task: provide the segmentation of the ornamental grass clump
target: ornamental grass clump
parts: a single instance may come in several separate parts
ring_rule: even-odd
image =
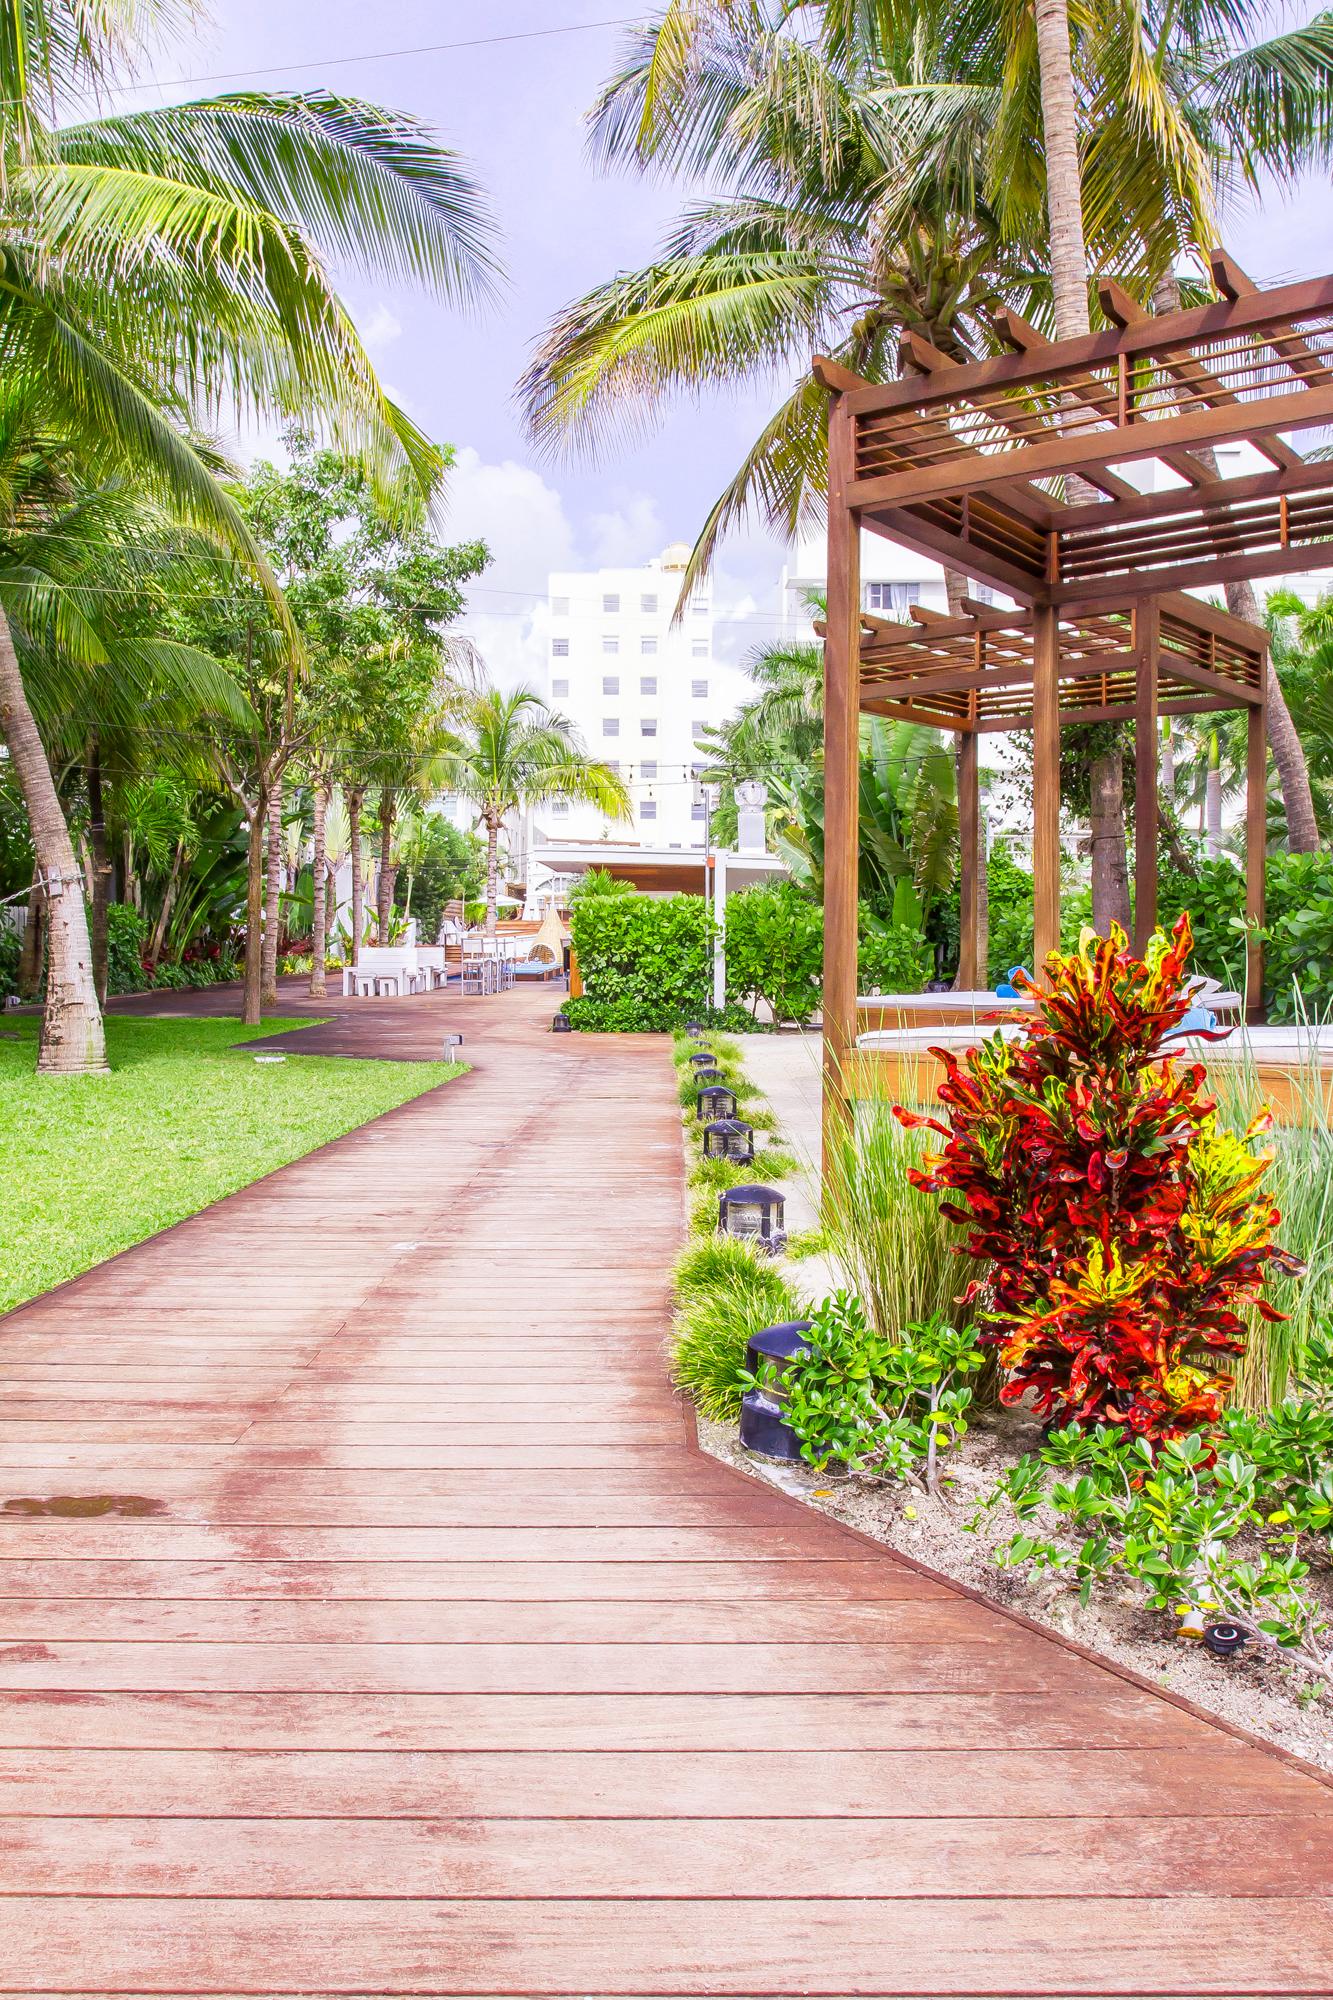
[[[1048,991],[1023,981],[1036,1000],[1035,1017],[1013,1016],[1024,1032],[1009,1042],[997,1034],[961,1056],[937,1050],[948,1074],[938,1093],[946,1118],[927,1118],[897,1106],[900,1122],[936,1131],[947,1143],[910,1176],[918,1187],[946,1195],[940,1209],[968,1230],[961,1251],[984,1267],[961,1296],[976,1311],[1007,1378],[1000,1399],[1014,1403],[1031,1391],[1037,1413],[1061,1423],[1105,1424],[1154,1442],[1214,1428],[1233,1380],[1229,1362],[1244,1351],[1247,1307],[1268,1321],[1282,1317],[1260,1296],[1266,1274],[1300,1269],[1272,1240],[1280,1215],[1261,1185],[1274,1154],[1251,1143],[1272,1122],[1264,1112],[1239,1136],[1219,1126],[1201,1062],[1172,1060],[1169,1041],[1189,1010],[1183,975],[1193,940],[1184,914],[1169,941],[1158,933],[1142,962],[1131,955],[1118,928],[1104,941],[1085,933],[1077,952],[1047,958]]]

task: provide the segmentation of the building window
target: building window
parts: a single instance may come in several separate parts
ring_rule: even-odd
[[[651,696],[656,695],[658,688],[657,676],[640,676],[640,689],[641,695]]]
[[[692,696],[697,699],[705,699],[708,695],[708,681],[704,679],[694,679],[691,684]]]
[[[641,735],[646,738],[655,738],[658,731],[658,724],[656,719],[646,718],[641,721]]]
[[[566,678],[552,679],[551,689],[553,697],[568,697],[570,689],[570,681]]]
[[[658,642],[656,636],[650,635],[643,635],[640,642],[640,650],[642,655],[647,656],[656,655],[658,648]]]
[[[708,616],[709,608],[707,601],[697,601],[691,607],[692,615],[697,618]]]
[[[618,759],[605,760],[605,768],[611,772],[619,775],[621,769],[621,765]]]
[[[658,596],[654,593],[641,595],[641,612],[648,615],[656,614],[658,609]]]
[[[691,657],[698,659],[707,659],[709,650],[707,641],[696,640],[691,642]]]
[[[602,734],[604,738],[616,738],[619,734],[619,717],[604,717],[602,723]]]
[[[617,655],[619,651],[619,640],[617,635],[606,634],[602,639],[602,651],[604,655]]]
[[[553,657],[569,657],[569,640],[565,638],[556,638],[552,640],[551,651]]]
[[[551,802],[550,809],[553,817],[564,818],[568,817],[570,809],[569,801],[565,798],[557,798]]]
[[[604,614],[617,614],[620,609],[620,598],[618,594],[604,594],[602,601]]]
[[[691,808],[691,819],[702,823],[706,817],[706,806],[702,800],[693,800]]]
[[[657,803],[654,799],[642,801],[639,810],[641,820],[655,821],[657,817]]]
[[[904,617],[920,598],[922,586],[914,582],[871,582],[866,585],[866,608],[872,612],[883,613],[891,612]]]
[[[692,736],[697,738],[703,735],[710,726],[706,718],[695,718],[692,724]]]
[[[603,694],[609,696],[618,695],[620,685],[618,676],[604,676],[602,682]]]
[[[551,598],[551,611],[554,616],[564,617],[569,615],[570,601],[567,596],[556,596]]]
[[[995,601],[995,592],[993,588],[987,585],[973,583],[971,587],[969,594],[980,603],[987,605],[993,605]]]
[[[702,776],[708,767],[706,763],[700,759],[692,762],[690,767],[692,775],[697,778]]]
[[[658,772],[658,764],[656,760],[643,760],[640,766],[640,774],[645,779],[656,779]]]

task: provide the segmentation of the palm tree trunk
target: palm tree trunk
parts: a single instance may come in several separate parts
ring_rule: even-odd
[[[1094,926],[1100,936],[1107,936],[1113,923],[1129,936],[1132,931],[1126,852],[1122,753],[1117,748],[1094,758],[1091,767],[1091,878]]]
[[[1090,332],[1087,261],[1082,210],[1076,104],[1072,75],[1071,44],[1067,0],[1035,0],[1035,22],[1044,136],[1052,282],[1057,333],[1062,340]]]
[[[69,1075],[105,1072],[107,1068],[103,1021],[95,986],[82,876],[43,746],[27,698],[7,618],[0,611],[0,727],[28,815],[35,861],[47,889],[47,984],[37,1073]]]
[[[1266,734],[1278,774],[1288,832],[1288,847],[1291,852],[1314,852],[1321,845],[1306,758],[1270,656],[1266,674]],[[1251,580],[1239,579],[1225,586],[1226,606],[1233,616],[1262,628],[1264,622]],[[1153,290],[1154,307],[1158,312],[1178,309],[1181,303],[1179,286],[1172,271],[1157,280]],[[1210,445],[1201,445],[1194,453],[1215,478],[1218,471],[1215,449]]]
[[[486,824],[487,838],[486,908],[485,928],[486,935],[493,937],[497,932],[498,910],[498,857],[499,823],[488,819]]]
[[[264,890],[264,830],[267,813],[267,786],[262,781],[250,809],[247,855],[247,914],[242,1023],[255,1026],[261,1019],[261,973]]]
[[[348,815],[351,882],[352,964],[358,963],[364,919],[364,890],[361,821],[364,787],[347,787],[345,794]]]
[[[1287,823],[1289,851],[1314,852],[1321,846],[1307,763],[1301,741],[1288,709],[1279,679],[1269,658],[1266,679],[1266,733],[1278,775]],[[1246,579],[1226,585],[1226,602],[1232,615],[1262,627],[1263,622],[1252,583]]]
[[[396,809],[396,794],[393,788],[386,785],[380,790],[380,844],[377,886],[377,916],[380,943],[387,943],[392,909],[396,870],[391,861],[393,829]]]
[[[320,780],[315,786],[313,800],[312,923],[312,965],[308,991],[312,997],[324,997],[327,991],[326,980],[328,890],[326,855],[326,817],[328,801],[328,787]]]
[[[282,840],[283,784],[280,776],[275,780],[268,799],[263,941],[262,940],[260,999],[261,1008],[277,1006],[277,968],[283,867]]]
[[[91,944],[94,984],[100,1006],[105,1007],[109,980],[108,915],[111,888],[112,864],[108,846],[99,744],[96,730],[89,734],[87,750],[87,779],[89,802],[89,838],[92,856],[91,915]]]

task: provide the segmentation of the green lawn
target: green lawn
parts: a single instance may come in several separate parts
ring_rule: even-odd
[[[245,1030],[236,1020],[107,1018],[110,1076],[39,1080],[34,1074],[37,1021],[9,1016],[0,1039],[0,1310],[6,1310],[463,1071],[461,1064],[389,1062],[297,1055],[267,1066],[229,1044],[309,1024],[273,1021]]]

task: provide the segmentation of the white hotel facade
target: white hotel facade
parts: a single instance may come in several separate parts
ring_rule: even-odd
[[[643,567],[552,572],[548,584],[544,696],[552,708],[572,721],[590,754],[618,768],[631,794],[633,823],[608,822],[600,812],[573,802],[555,801],[533,810],[533,842],[607,840],[668,849],[703,848],[706,820],[697,777],[708,760],[697,744],[703,732],[726,721],[754,691],[746,673],[715,658],[711,589],[706,582],[692,598],[680,623],[673,622],[689,548],[677,543]]]

